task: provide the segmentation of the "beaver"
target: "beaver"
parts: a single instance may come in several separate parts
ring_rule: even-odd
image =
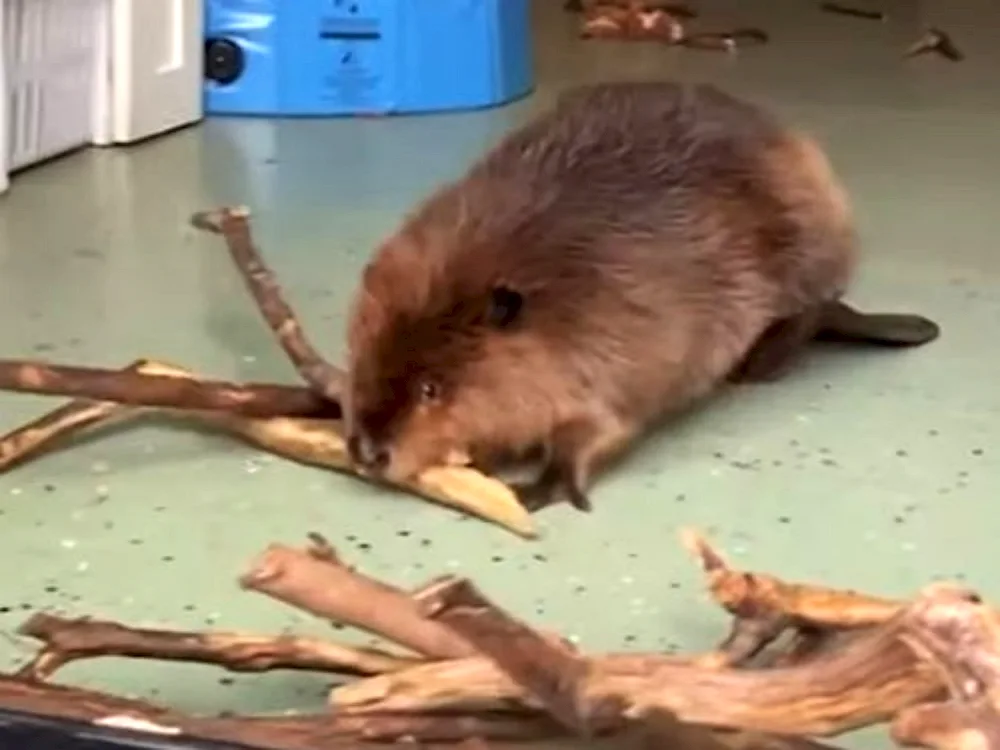
[[[807,135],[781,123],[766,110],[709,84],[622,82],[582,86],[560,96],[551,108],[503,138],[459,178],[440,187],[414,209],[368,262],[349,310],[344,414],[350,454],[356,463],[385,478],[403,479],[458,454],[485,468],[504,458],[542,455],[539,477],[518,487],[525,506],[534,511],[562,498],[588,511],[592,478],[658,420],[709,395],[727,381],[752,382],[775,378],[787,370],[805,344],[818,337],[907,346],[925,343],[938,335],[936,323],[912,314],[865,315],[841,301],[857,262],[858,244],[849,201],[821,147]]]

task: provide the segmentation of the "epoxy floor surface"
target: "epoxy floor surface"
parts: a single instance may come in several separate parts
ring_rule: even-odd
[[[884,3],[892,18],[885,24],[821,14],[812,3],[774,0],[766,5],[701,2],[704,28],[757,25],[773,33],[773,44],[737,55],[576,40],[573,16],[538,2],[538,89],[530,99],[494,111],[403,119],[296,121],[217,120],[129,149],[76,153],[19,175],[0,209],[0,353],[70,363],[121,366],[139,356],[161,357],[222,378],[292,381],[294,374],[262,324],[219,241],[186,227],[191,211],[223,203],[247,203],[254,209],[256,237],[312,335],[333,359],[340,359],[345,308],[366,255],[410,206],[567,84],[615,78],[672,76],[713,81],[776,107],[823,138],[855,201],[867,256],[851,299],[869,308],[918,310],[940,322],[944,336],[926,348],[902,353],[821,349],[779,384],[735,389],[650,439],[596,487],[591,516],[561,506],[539,516],[544,538],[531,543],[408,496],[380,492],[351,479],[263,456],[230,440],[152,421],[121,429],[37,460],[0,478],[0,665],[11,668],[32,653],[12,632],[30,612],[48,610],[172,627],[327,633],[324,625],[238,589],[234,579],[269,541],[296,543],[319,530],[365,571],[409,587],[443,571],[469,574],[496,599],[533,622],[576,638],[585,649],[704,649],[721,637],[725,620],[706,598],[701,579],[677,542],[677,529],[691,525],[708,533],[737,564],[793,578],[905,597],[934,578],[960,579],[1000,599],[993,554],[1000,521],[1000,402],[995,385],[1000,359],[991,334],[1000,320],[1000,257],[997,253],[1000,89],[995,86],[997,12],[985,3]],[[230,675],[189,666],[105,660],[67,668],[61,678],[200,711],[311,708],[321,705],[328,679],[310,674]],[[968,56],[961,64],[930,58],[902,62],[898,55],[927,22],[946,28]],[[9,429],[58,404],[58,399],[0,395],[2,426]],[[844,741],[857,747],[889,744],[879,728]]]

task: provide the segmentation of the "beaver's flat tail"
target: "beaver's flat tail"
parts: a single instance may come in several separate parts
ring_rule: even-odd
[[[823,307],[815,339],[825,341],[863,343],[888,347],[914,347],[923,345],[937,339],[941,332],[937,323],[920,315],[907,313],[866,313],[858,310],[841,301],[835,301]]]

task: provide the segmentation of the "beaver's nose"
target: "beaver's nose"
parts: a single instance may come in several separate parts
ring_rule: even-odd
[[[390,454],[388,447],[378,441],[374,440],[369,436],[361,432],[355,432],[348,437],[348,451],[352,462],[368,470],[377,472],[385,469],[389,462]]]

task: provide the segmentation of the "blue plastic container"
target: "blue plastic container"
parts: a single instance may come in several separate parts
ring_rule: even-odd
[[[205,105],[206,113],[281,116],[415,113],[478,108],[502,104],[530,93],[534,85],[529,0],[207,0],[205,8],[206,58]]]

